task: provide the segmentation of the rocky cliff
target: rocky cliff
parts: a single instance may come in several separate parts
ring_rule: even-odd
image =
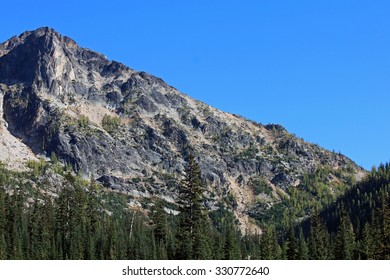
[[[0,147],[1,158],[11,167],[20,168],[21,163],[40,155],[49,157],[54,154],[61,160],[85,176],[92,177],[101,182],[105,187],[129,194],[133,203],[145,197],[158,197],[174,204],[188,153],[192,151],[199,163],[207,186],[208,207],[215,210],[220,202],[233,209],[243,228],[253,228],[255,223],[250,216],[257,211],[265,211],[284,199],[288,199],[292,189],[304,189],[304,178],[326,167],[327,175],[321,180],[328,185],[328,194],[337,193],[339,186],[353,179],[359,179],[364,171],[343,155],[331,152],[297,138],[278,125],[263,125],[233,114],[223,112],[183,94],[160,79],[144,72],[139,72],[88,49],[79,47],[72,39],[61,35],[49,28],[41,28],[34,31],[29,31],[0,44],[0,62],[1,136],[3,143]]]

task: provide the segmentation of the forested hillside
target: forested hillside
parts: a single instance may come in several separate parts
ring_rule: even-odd
[[[209,213],[204,206],[204,186],[200,179],[200,169],[191,156],[180,194],[180,215],[168,215],[162,200],[153,202],[149,212],[137,207],[131,212],[127,206],[128,196],[108,191],[92,180],[85,180],[71,173],[69,169],[56,164],[50,166],[43,162],[31,162],[32,171],[20,172],[9,171],[2,166],[0,170],[0,259],[239,259],[251,253],[242,246],[246,243],[241,238],[235,225],[232,212],[222,209]],[[41,175],[54,170],[63,178],[61,189],[54,195],[46,185],[50,182],[40,182]]]
[[[390,199],[389,195],[390,185],[390,164],[381,165],[376,169],[374,167],[366,178],[348,191],[334,203],[324,209],[319,215],[315,215],[310,221],[309,241],[312,240],[312,246],[319,246],[318,251],[324,254],[316,256],[320,258],[351,259],[390,259]],[[327,252],[322,246],[332,249]],[[310,258],[316,258],[313,254]],[[307,223],[303,226],[308,228]],[[318,241],[323,239],[323,243]]]
[[[300,223],[292,216],[282,223],[290,225],[277,231],[273,220],[262,225],[264,229],[263,234],[249,235],[242,234],[238,229],[237,221],[232,212],[221,205],[218,210],[210,211],[205,205],[204,191],[206,187],[201,179],[200,168],[191,154],[187,164],[186,175],[181,185],[177,211],[168,211],[163,200],[150,201],[150,211],[138,207],[128,211],[127,197],[123,194],[106,190],[93,180],[86,180],[74,174],[68,168],[56,163],[30,162],[31,171],[19,172],[10,171],[2,166],[0,170],[0,259],[262,259],[390,259],[390,201],[389,197],[390,167],[387,163],[371,171],[367,178],[352,188],[342,197],[322,211],[314,213],[311,218]],[[54,193],[46,185],[51,183],[40,179],[47,172],[52,172],[63,178],[61,189]]]

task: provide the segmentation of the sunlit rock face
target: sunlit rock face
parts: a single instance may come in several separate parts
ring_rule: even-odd
[[[104,56],[88,49],[79,47],[72,39],[61,35],[49,28],[41,28],[34,31],[29,31],[0,44],[0,57],[1,135],[4,145],[0,145],[0,160],[6,160],[4,156],[14,142],[26,159],[10,154],[8,163],[33,159],[38,155],[49,156],[53,154],[82,174],[100,181],[105,187],[127,193],[137,199],[154,196],[170,201],[175,201],[185,167],[185,160],[190,151],[195,155],[200,165],[207,189],[207,206],[211,209],[217,209],[221,203],[233,210],[242,228],[256,229],[255,222],[250,217],[255,211],[265,211],[288,196],[292,188],[300,188],[305,175],[313,173],[321,166],[326,166],[330,175],[323,180],[336,188],[348,174],[358,178],[365,172],[343,155],[336,154],[304,141],[289,133],[280,125],[263,125],[233,114],[223,112],[183,94],[160,79],[144,72],[135,71],[120,63],[109,60]],[[259,110],[270,104],[258,104]]]

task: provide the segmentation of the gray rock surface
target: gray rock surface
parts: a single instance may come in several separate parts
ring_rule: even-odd
[[[284,192],[290,188],[299,185],[305,174],[312,173],[321,165],[326,165],[335,170],[344,170],[346,166],[351,166],[353,174],[358,177],[363,171],[345,156],[331,152],[297,138],[278,125],[262,125],[239,116],[223,112],[183,94],[160,79],[144,72],[137,72],[117,62],[108,60],[102,55],[88,49],[79,47],[72,39],[61,35],[49,28],[41,28],[34,31],[29,31],[0,44],[0,94],[4,96],[2,114],[10,132],[19,138],[37,154],[56,154],[61,160],[72,165],[75,170],[97,179],[106,187],[124,192],[175,198],[185,166],[185,159],[190,150],[195,154],[200,165],[204,178],[215,201],[223,201],[227,193],[232,193],[237,200],[236,214],[242,224],[247,223],[251,205],[255,203],[249,183],[252,178],[263,178],[277,191]],[[113,129],[107,129],[102,120],[109,118],[118,120]],[[280,199],[275,194],[274,201]]]

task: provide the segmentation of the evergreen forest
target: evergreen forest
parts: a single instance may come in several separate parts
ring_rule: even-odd
[[[121,259],[310,259],[318,260],[325,259],[390,259],[390,165],[386,164],[372,169],[366,178],[349,189],[335,201],[324,207],[313,209],[311,215],[304,219],[296,219],[293,213],[284,217],[285,221],[270,221],[260,226],[264,231],[260,234],[245,234],[238,229],[237,222],[231,211],[221,204],[217,210],[211,211],[205,206],[203,194],[206,186],[202,180],[200,169],[191,153],[187,161],[187,169],[179,191],[177,205],[178,215],[168,214],[163,200],[153,201],[153,207],[146,211],[124,209],[125,199],[121,194],[107,191],[99,184],[93,180],[86,180],[67,169],[54,165],[50,167],[63,177],[66,182],[56,193],[44,187],[48,182],[41,176],[48,167],[44,162],[31,163],[31,172],[18,172],[7,170],[4,166],[0,166],[0,259],[90,259],[116,260]],[[281,224],[285,227],[275,226]]]

